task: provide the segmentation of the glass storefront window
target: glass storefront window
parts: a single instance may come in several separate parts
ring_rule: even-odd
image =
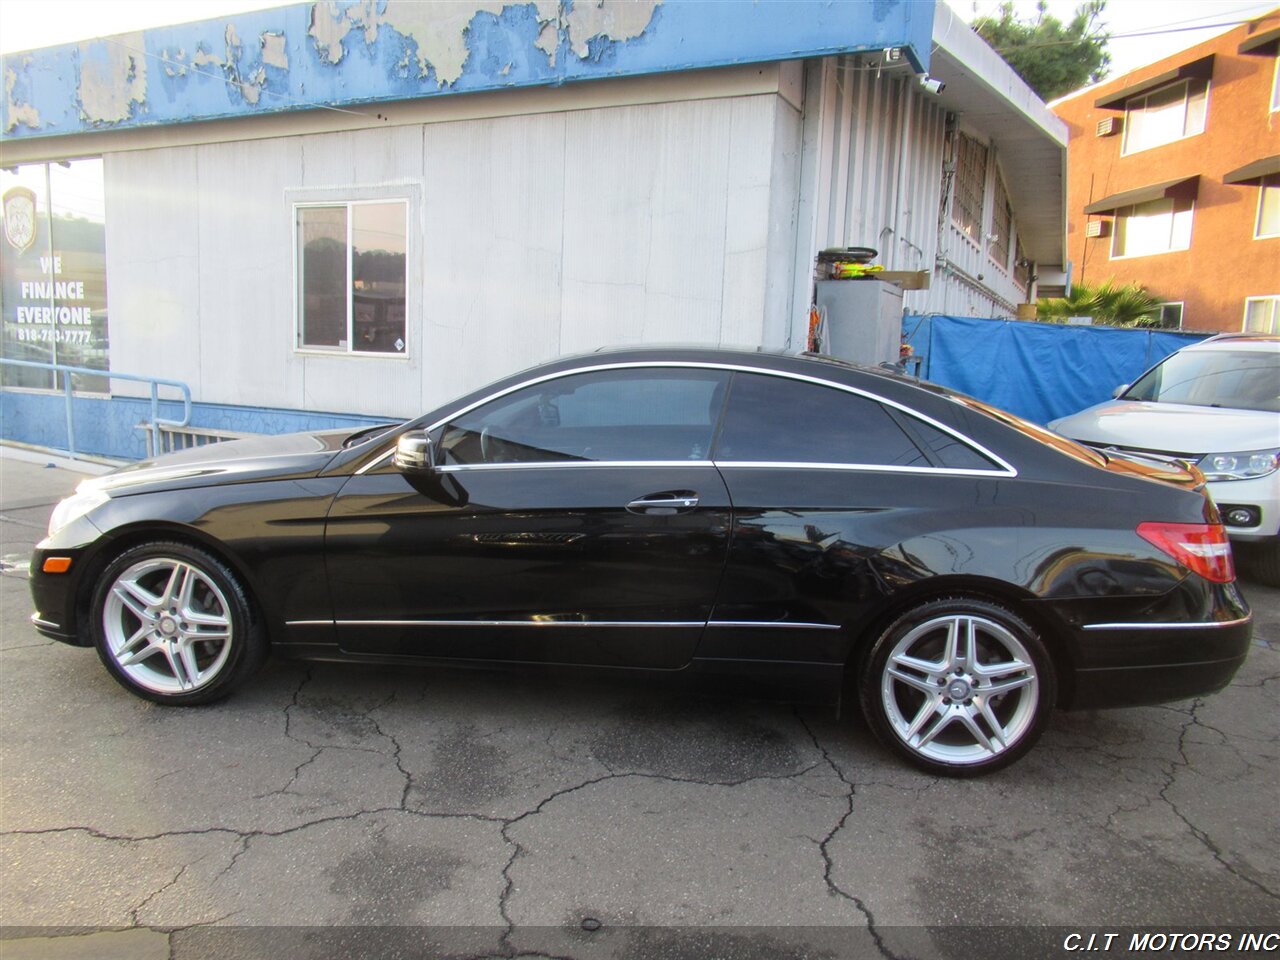
[[[4,321],[0,339],[4,358],[52,363],[107,370],[109,345],[105,256],[105,212],[102,162],[100,158],[16,166],[0,171],[0,198],[3,204],[3,235],[0,260],[0,313]],[[61,387],[61,379],[46,371],[2,365],[0,375],[3,385],[52,389]],[[75,374],[72,381],[78,390],[107,391],[107,378]]]

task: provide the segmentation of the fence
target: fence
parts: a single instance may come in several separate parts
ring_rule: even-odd
[[[147,384],[149,388],[149,415],[146,421],[138,425],[147,431],[149,449],[159,449],[162,428],[182,428],[190,423],[192,404],[190,389],[185,383],[178,381],[61,364],[0,358],[0,364],[13,367],[44,370],[60,374],[63,398],[66,451],[74,459],[78,454],[75,429],[74,377],[79,376],[92,377],[96,379],[117,380]],[[161,402],[159,391],[162,386],[178,390],[181,415],[175,418],[161,416]]]
[[[904,317],[903,336],[921,359],[920,377],[952,388],[1042,424],[1110,398],[1118,385],[1133,382],[1142,372],[1167,355],[1208,335],[1099,326],[1077,326],[933,315]]]

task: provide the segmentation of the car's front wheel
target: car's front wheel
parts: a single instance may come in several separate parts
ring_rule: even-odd
[[[209,702],[224,696],[258,667],[267,649],[262,627],[255,623],[248,598],[232,571],[209,553],[182,543],[158,542],[130,548],[108,565],[99,582],[92,601],[93,637],[101,659],[114,678],[134,694],[158,703],[189,705]]]
[[[867,720],[881,741],[919,767],[935,773],[954,776],[973,776],[1004,767],[1026,753],[1043,732],[1053,707],[1057,687],[1052,661],[1037,634],[1025,621],[1003,606],[973,598],[949,598],[926,602],[896,619],[876,640],[861,679],[861,701]]]

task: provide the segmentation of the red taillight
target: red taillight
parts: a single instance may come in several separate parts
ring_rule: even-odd
[[[1226,583],[1236,579],[1230,544],[1222,524],[1145,522],[1137,526],[1137,534],[1195,573],[1213,582]]]

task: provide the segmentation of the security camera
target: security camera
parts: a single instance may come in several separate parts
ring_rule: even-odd
[[[920,77],[920,85],[928,92],[935,95],[941,94],[945,88],[945,82],[941,81],[926,74]]]

